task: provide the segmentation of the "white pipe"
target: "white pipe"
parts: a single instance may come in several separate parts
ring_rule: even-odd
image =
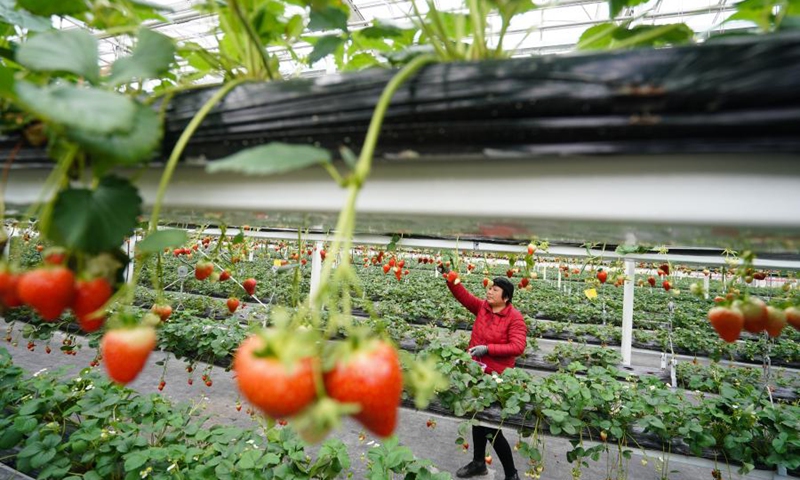
[[[625,263],[626,280],[624,286],[623,308],[622,331],[621,349],[623,365],[627,366],[631,365],[632,338],[633,322],[634,294],[635,274],[635,269],[636,263],[632,260],[626,260]]]
[[[323,263],[319,252],[323,249],[324,245],[322,241],[317,241],[315,244],[315,248],[312,255],[310,287],[310,299],[313,306],[319,287],[321,277],[322,263]]]

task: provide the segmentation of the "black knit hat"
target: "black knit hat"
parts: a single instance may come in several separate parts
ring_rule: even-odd
[[[502,277],[497,277],[492,281],[493,285],[497,286],[503,290],[503,297],[507,303],[511,303],[513,298],[514,288],[513,284],[506,278]]]

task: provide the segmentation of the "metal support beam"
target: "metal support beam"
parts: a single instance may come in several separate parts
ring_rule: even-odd
[[[132,283],[133,281],[135,262],[135,252],[138,234],[134,234],[127,240],[126,245],[123,246],[129,258],[129,262],[126,268],[124,276],[127,283]]]
[[[625,270],[626,280],[624,286],[623,308],[622,331],[621,347],[622,361],[623,365],[627,366],[631,365],[632,334],[633,326],[634,296],[635,274],[635,269],[636,265],[634,261],[625,260]]]

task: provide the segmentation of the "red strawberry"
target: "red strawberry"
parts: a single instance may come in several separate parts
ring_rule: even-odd
[[[25,273],[19,281],[17,291],[19,298],[25,303],[33,308],[47,321],[54,321],[58,319],[64,310],[71,305],[75,294],[74,281],[74,275],[71,270],[61,266],[40,268]]]
[[[229,272],[227,270],[223,270],[220,274],[219,277],[219,281],[224,281],[228,280],[231,276]]]
[[[78,280],[75,285],[75,297],[72,305],[72,309],[75,314],[82,329],[86,332],[92,332],[98,330],[103,324],[105,320],[105,316],[102,311],[97,311],[106,303],[113,293],[113,289],[107,280],[103,278],[97,278],[89,281],[82,280]]]
[[[487,455],[486,457],[485,455],[485,462],[487,465],[491,465],[493,461],[493,459],[491,455]]]
[[[766,278],[766,274],[762,272],[757,272],[753,274],[753,278],[757,280],[763,280]]]
[[[607,272],[603,270],[599,270],[597,274],[597,278],[600,282],[602,284],[606,283],[607,279]]]
[[[171,306],[166,304],[154,304],[151,309],[152,312],[160,317],[162,321],[166,321],[171,315],[173,310]]]
[[[459,276],[457,272],[452,270],[447,274],[447,281],[448,283],[452,283],[457,286],[460,282]]]
[[[59,248],[52,248],[44,252],[44,263],[50,265],[61,265],[65,262],[66,258],[66,253],[63,249]]]
[[[531,242],[527,247],[527,251],[528,255],[533,255],[536,249],[536,248]]]
[[[326,390],[330,397],[342,403],[357,403],[360,407],[360,411],[353,415],[362,425],[375,434],[384,437],[391,435],[395,429],[402,390],[402,373],[397,353],[393,347],[382,341],[374,341],[367,346],[358,349],[337,362],[333,369],[324,376]]]
[[[204,280],[210,276],[213,271],[213,263],[206,261],[202,261],[197,263],[195,271],[195,276],[197,280]]]
[[[240,391],[249,401],[269,416],[275,418],[292,416],[300,412],[317,397],[313,375],[314,357],[307,357],[288,365],[275,356],[260,356],[258,351],[264,349],[266,342],[261,336],[255,335],[246,339],[239,347],[234,356],[233,367]]]
[[[300,262],[302,265],[306,265],[307,264],[307,260],[304,258],[300,260]]]
[[[768,306],[767,309],[768,313],[768,317],[765,325],[765,329],[771,338],[775,338],[779,336],[787,324],[787,317],[784,311],[776,307]]]
[[[7,270],[0,270],[0,303],[8,308],[12,308],[22,306],[24,302],[18,297],[17,288],[20,276],[13,273]]]
[[[507,270],[506,274],[508,278],[512,278],[514,274],[514,270],[512,269],[508,269],[510,270]]]
[[[156,331],[151,327],[139,326],[132,328],[115,329],[106,332],[101,341],[102,360],[109,375],[113,380],[121,384],[126,384],[135,379],[143,368],[149,356],[156,344]]]
[[[253,278],[247,278],[242,284],[242,285],[245,291],[251,296],[255,294],[256,287],[257,285],[257,281]]]
[[[230,313],[234,313],[238,308],[240,304],[240,300],[239,299],[234,297],[230,297],[227,301],[226,303]]]
[[[670,271],[670,268],[668,264],[662,264],[659,268],[659,270],[663,272],[663,275],[669,275]]]
[[[385,274],[387,274],[391,268],[392,267],[388,264],[384,264],[382,268],[383,268],[384,275]]]
[[[319,253],[320,253],[321,260],[324,261],[326,257],[327,252],[323,249],[321,249]]]
[[[792,306],[784,310],[784,312],[788,323],[793,326],[796,330],[800,331],[800,308]]]
[[[655,287],[654,286],[656,282],[656,280],[654,277],[650,276],[649,276],[647,280],[651,287]]]
[[[738,339],[744,324],[744,316],[738,309],[723,307],[713,307],[708,313],[709,320],[712,326],[723,340],[729,343],[733,343]]]
[[[665,290],[665,291],[669,291],[672,287],[671,288],[671,283],[667,280],[665,280],[662,284],[662,285]]]
[[[521,288],[523,288],[527,287],[529,283],[529,279],[527,277],[523,277],[520,283]]]
[[[734,302],[734,306],[740,310],[744,317],[744,329],[751,333],[759,333],[765,329],[769,314],[766,303],[756,297],[750,297],[745,301],[738,301]]]
[[[402,269],[403,268],[405,264],[404,260],[401,260],[397,262],[397,267]]]

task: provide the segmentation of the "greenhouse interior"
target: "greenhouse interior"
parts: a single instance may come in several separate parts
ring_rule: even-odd
[[[0,201],[0,480],[282,479],[729,480],[800,479],[800,0],[0,0],[0,100],[2,107]]]

